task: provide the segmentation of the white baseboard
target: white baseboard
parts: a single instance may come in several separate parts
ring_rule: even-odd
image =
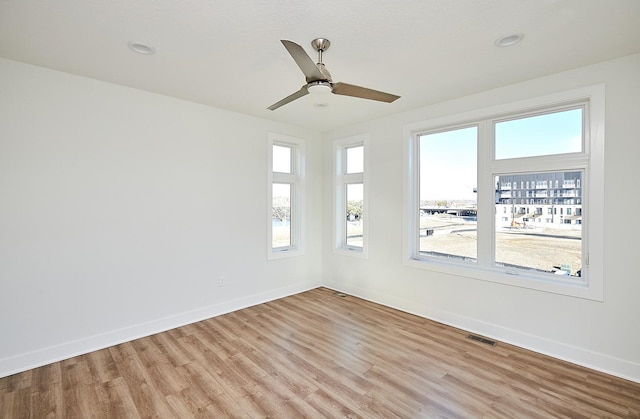
[[[10,357],[0,359],[0,378],[25,371],[55,362],[84,354],[182,326],[259,304],[285,297],[319,287],[319,283],[305,282],[252,295],[174,315],[144,323],[100,334]]]
[[[516,330],[485,322],[443,310],[429,308],[411,301],[387,295],[383,295],[367,289],[359,289],[351,287],[335,287],[324,283],[325,287],[376,303],[467,331],[535,352],[628,380],[640,383],[640,364],[621,359],[526,333]]]
[[[426,308],[418,304],[395,297],[377,295],[369,290],[350,288],[339,288],[325,284],[323,286],[380,304],[513,345],[635,382],[640,382],[640,364],[613,357],[484,322],[443,310]],[[317,283],[302,283],[237,299],[117,330],[6,358],[0,360],[0,378],[41,366],[126,342],[220,315],[316,288],[322,285]]]

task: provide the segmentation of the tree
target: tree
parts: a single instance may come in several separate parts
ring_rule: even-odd
[[[360,221],[362,219],[363,211],[363,200],[355,201],[352,200],[347,202],[347,218]]]
[[[291,210],[290,199],[287,197],[281,196],[273,197],[272,210],[272,217],[280,220],[284,222],[286,220],[290,219],[291,214]]]

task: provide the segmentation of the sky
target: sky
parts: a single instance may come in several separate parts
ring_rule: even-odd
[[[476,200],[476,195],[472,190],[477,187],[477,142],[478,130],[476,126],[454,130],[420,135],[420,200]],[[582,108],[498,122],[495,125],[495,158],[502,159],[578,152],[582,150]]]
[[[514,158],[519,157],[558,154],[573,152],[578,152],[582,150],[582,109],[573,109],[573,110],[502,122],[496,124],[496,159]]]
[[[477,187],[477,126],[420,136],[420,200],[452,200],[456,199],[475,200],[477,195],[472,190]]]
[[[473,191],[477,186],[477,144],[478,130],[476,126],[441,132],[420,135],[420,200],[476,200],[476,195]],[[578,152],[582,150],[582,107],[564,111],[516,119],[500,121],[495,124],[496,146],[496,159],[502,159]],[[283,146],[273,146],[273,170],[279,172],[290,172],[292,168],[291,148]],[[346,149],[347,164],[346,173],[356,173],[364,171],[364,148],[359,146]],[[362,198],[357,190],[351,187],[349,199],[357,200]],[[286,191],[274,190],[274,195]]]
[[[273,166],[272,168],[274,172],[285,173],[291,173],[292,165],[292,150],[290,147],[275,145],[273,145]]]

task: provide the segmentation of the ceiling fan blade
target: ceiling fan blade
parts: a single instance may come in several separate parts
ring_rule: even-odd
[[[285,40],[281,40],[282,43],[303,72],[308,83],[313,81],[324,80],[324,76],[317,67],[316,65],[301,46],[291,41]]]
[[[390,103],[400,98],[400,96],[395,95],[371,89],[349,84],[339,82],[333,84],[332,93],[336,94],[361,98],[385,102]]]
[[[295,100],[308,94],[307,85],[302,85],[301,89],[279,101],[268,107],[267,109],[272,110],[272,111],[286,104]]]

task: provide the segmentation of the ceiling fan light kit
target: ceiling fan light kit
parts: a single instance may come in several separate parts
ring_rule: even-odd
[[[312,82],[307,85],[307,89],[310,94],[319,95],[330,93],[331,93],[332,89],[331,84],[327,82],[319,81],[317,82]]]
[[[312,47],[318,52],[318,62],[314,63],[301,46],[291,41],[285,40],[280,40],[302,71],[305,76],[306,83],[297,91],[268,107],[269,110],[274,110],[282,106],[310,93],[314,94],[323,94],[330,93],[390,103],[401,97],[399,96],[367,88],[340,82],[333,83],[331,75],[325,66],[322,60],[322,54],[330,47],[330,40],[323,38],[316,38],[311,43]]]

